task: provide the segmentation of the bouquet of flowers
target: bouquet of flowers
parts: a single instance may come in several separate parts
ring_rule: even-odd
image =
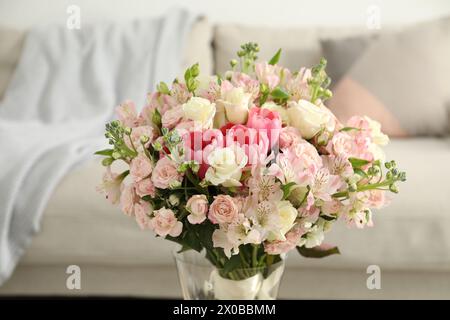
[[[323,103],[333,95],[328,88],[330,80],[325,71],[326,62],[323,58],[317,66],[293,72],[279,65],[280,49],[269,62],[257,62],[258,44],[246,43],[237,53],[238,59],[230,61],[231,70],[222,75],[210,76],[200,75],[198,63],[187,69],[183,79],[175,79],[170,86],[162,82],[157,87],[157,91],[148,95],[148,102],[139,114],[130,100],[117,107],[118,119],[106,125],[106,137],[112,147],[95,153],[105,157],[102,162],[106,169],[101,189],[112,204],[119,203],[124,214],[135,218],[141,229],[153,231],[156,235],[181,245],[181,251],[192,250],[203,252],[224,279],[238,280],[252,277],[252,273],[236,271],[247,268],[267,267],[280,261],[285,253],[293,249],[307,257],[320,257],[339,252],[336,247],[324,244],[324,234],[337,219],[357,228],[373,226],[371,209],[383,207],[388,202],[387,192],[398,192],[396,182],[405,180],[405,173],[398,170],[394,161],[386,161],[382,148],[390,139],[380,131],[380,124],[366,117],[356,116],[342,124]],[[116,161],[127,165],[123,172],[114,172],[112,166]]]

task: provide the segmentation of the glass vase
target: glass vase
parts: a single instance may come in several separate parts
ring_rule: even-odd
[[[269,266],[256,268],[238,268],[232,271],[233,275],[226,278],[222,276],[222,270],[217,268],[206,259],[203,254],[192,250],[179,253],[176,251],[173,252],[176,264],[183,297],[186,300],[272,300],[277,298],[279,286],[282,278],[285,266],[285,259]]]

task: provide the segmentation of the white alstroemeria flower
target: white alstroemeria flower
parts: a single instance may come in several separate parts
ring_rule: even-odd
[[[110,166],[108,166],[104,175],[102,183],[97,187],[97,191],[104,193],[107,199],[113,204],[117,204],[120,198],[121,194],[121,188],[122,182],[126,176],[125,174],[119,174],[113,173]]]
[[[213,246],[223,248],[225,254],[229,259],[233,253],[233,255],[240,253],[239,252],[239,247],[240,243],[239,242],[233,243],[229,241],[226,231],[222,229],[217,229],[212,233]]]

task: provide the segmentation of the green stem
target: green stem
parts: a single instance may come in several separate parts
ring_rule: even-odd
[[[205,192],[205,189],[200,186],[198,182],[189,169],[187,169],[185,174],[186,176],[189,180],[196,188],[199,192],[204,193],[206,192],[207,194],[207,189]]]
[[[244,265],[246,266],[244,267],[249,267],[249,266],[248,262],[247,262],[243,252],[241,249],[239,252],[240,258],[241,256],[241,260],[243,264]]]
[[[253,267],[256,268],[258,265],[258,261],[257,257],[258,251],[258,245],[253,245],[252,260]]]
[[[360,186],[357,188],[356,192],[369,191],[367,190],[377,189],[381,187],[385,187],[390,185],[394,182],[391,180],[386,180],[386,181],[378,183],[371,184]],[[339,192],[332,195],[334,198],[338,198],[348,196],[350,192],[346,191],[341,191],[343,192]]]

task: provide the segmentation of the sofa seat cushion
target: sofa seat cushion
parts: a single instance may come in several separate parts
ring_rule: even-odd
[[[365,268],[370,264],[376,264],[388,269],[450,270],[450,216],[449,203],[450,187],[446,181],[450,181],[450,171],[444,166],[450,162],[450,139],[421,139],[392,140],[386,151],[389,159],[396,159],[401,169],[407,172],[408,181],[400,186],[401,190],[392,205],[374,214],[374,227],[363,230],[353,229],[349,230],[343,222],[337,223],[327,235],[326,241],[340,246],[342,255],[330,257],[324,260],[304,259],[292,251],[287,265],[294,266],[333,268]],[[22,263],[27,264],[69,264],[73,263],[103,265],[167,265],[173,263],[171,251],[174,246],[171,242],[154,237],[152,231],[141,231],[133,219],[122,214],[119,209],[111,205],[99,194],[95,192],[95,187],[101,179],[103,168],[98,162],[92,161],[74,170],[63,179],[55,191],[44,214],[41,231],[34,239]]]

